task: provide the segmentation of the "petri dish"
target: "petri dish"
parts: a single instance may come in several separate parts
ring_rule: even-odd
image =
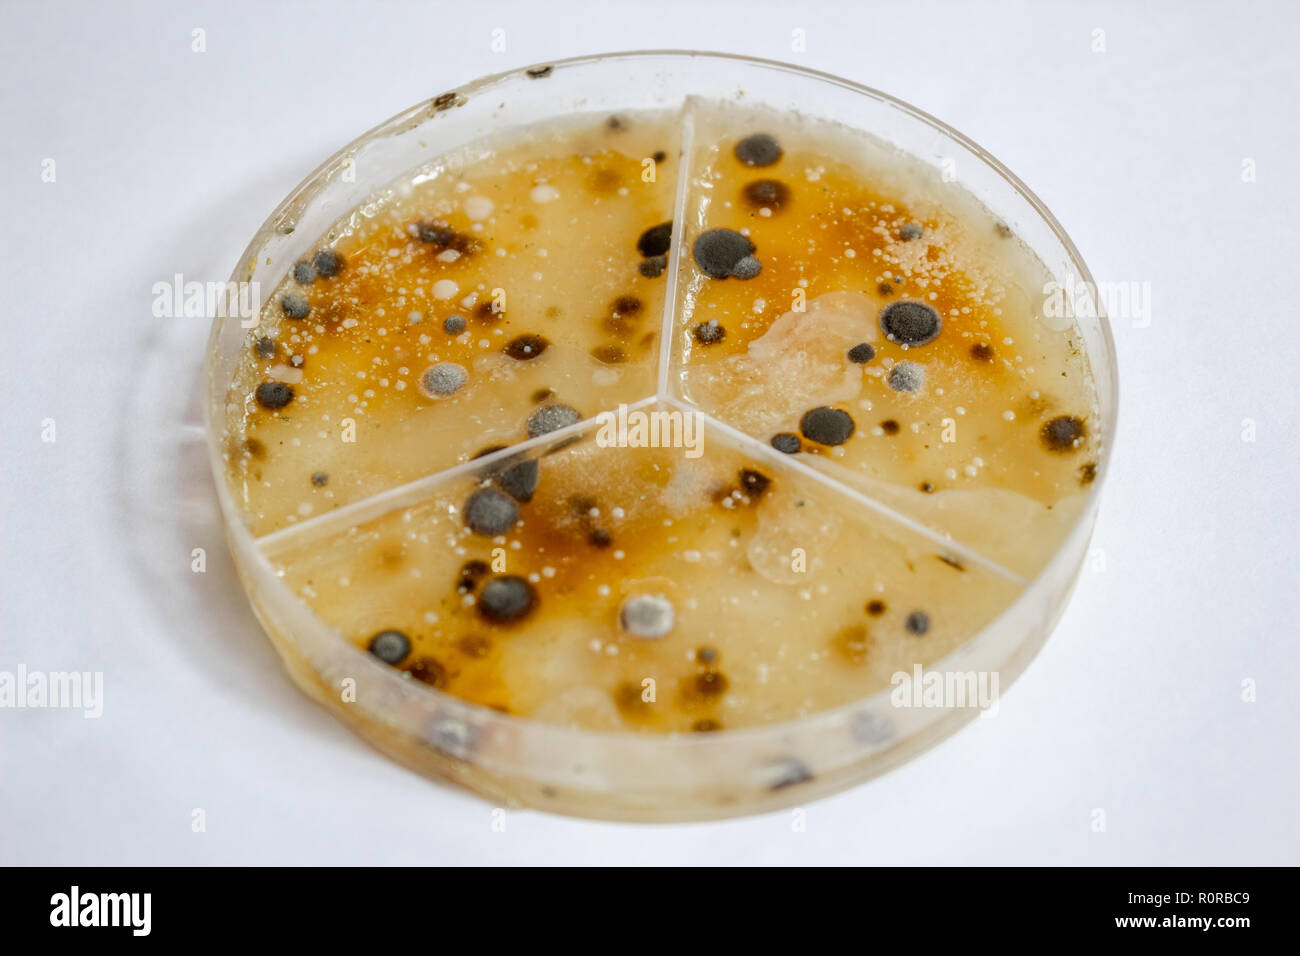
[[[801,804],[868,779],[914,756],[997,702],[1053,630],[1085,558],[1116,423],[1114,342],[1087,267],[1053,216],[1022,182],[968,138],[888,94],[787,64],[712,53],[649,51],[570,59],[491,76],[439,94],[358,137],[306,178],[258,230],[230,280],[253,303],[215,320],[206,368],[208,445],[231,550],[250,602],[297,684],[381,751],[420,772],[464,785],[498,803],[603,819],[657,821],[720,818]]]

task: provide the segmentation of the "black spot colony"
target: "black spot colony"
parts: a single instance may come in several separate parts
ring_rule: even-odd
[[[466,523],[474,533],[490,537],[501,535],[513,528],[519,519],[519,509],[514,500],[502,492],[492,488],[481,488],[472,493],[466,501],[464,511]]]
[[[561,404],[547,404],[539,407],[527,420],[526,429],[530,438],[537,437],[575,424],[581,420],[581,414],[575,409],[569,406]]]
[[[411,651],[411,640],[400,630],[388,629],[379,632],[372,637],[368,645],[369,652],[385,663],[392,665],[397,665],[407,658]]]
[[[855,346],[847,352],[849,361],[855,364],[864,364],[872,360],[875,356],[876,352],[874,347],[868,343],[862,343]]]
[[[295,294],[287,294],[281,301],[281,309],[285,316],[291,319],[304,319],[310,314],[311,308],[306,299]]]
[[[760,179],[746,185],[741,193],[748,203],[756,207],[777,210],[781,209],[789,202],[790,190],[783,182],[773,179]]]
[[[669,251],[671,240],[672,222],[669,221],[647,229],[639,238],[637,242],[637,250],[643,256],[647,257],[663,255]]]
[[[1045,447],[1052,451],[1064,452],[1074,450],[1081,441],[1085,434],[1084,423],[1074,416],[1064,415],[1052,419],[1043,425],[1040,433],[1040,437]]]
[[[799,437],[793,433],[783,432],[775,435],[771,440],[771,444],[776,450],[786,454],[794,454],[799,452],[802,446]]]
[[[725,328],[720,325],[716,319],[712,319],[706,322],[698,324],[692,330],[694,338],[702,345],[716,344],[724,339],[726,334]]]
[[[638,267],[638,271],[643,277],[650,278],[655,278],[663,274],[667,266],[667,255],[658,255],[644,258]]]
[[[761,497],[771,483],[771,478],[753,469],[742,469],[740,473],[740,482],[746,493],[752,498]]]
[[[478,598],[477,607],[480,616],[493,623],[508,623],[519,620],[528,614],[537,605],[537,595],[535,589],[525,578],[515,575],[502,575],[491,579],[483,588]]]
[[[881,312],[879,318],[881,329],[890,340],[899,344],[909,346],[917,346],[926,344],[938,336],[942,326],[939,314],[934,308],[924,303],[911,300],[905,300],[888,304]]]
[[[806,439],[825,445],[841,445],[851,437],[855,428],[854,421],[849,414],[841,410],[826,406],[822,406],[813,409],[804,414],[800,421],[800,431]]]
[[[257,387],[255,394],[256,401],[264,408],[274,410],[285,407],[293,400],[294,392],[291,386],[278,382],[264,382]]]
[[[324,278],[331,278],[338,275],[342,271],[344,264],[343,257],[331,249],[323,249],[318,251],[313,259],[313,265],[317,274]]]
[[[506,344],[504,350],[505,354],[514,359],[521,361],[531,360],[539,356],[545,351],[549,344],[548,340],[541,335],[526,333],[515,338]]]
[[[517,501],[525,503],[530,501],[538,485],[540,474],[539,464],[534,458],[511,464],[494,477],[495,484]]]
[[[697,266],[710,278],[723,279],[730,277],[750,278],[758,273],[753,268],[755,246],[749,238],[734,230],[723,228],[705,230],[698,236],[693,245],[693,253]]]
[[[768,133],[757,133],[744,138],[737,143],[734,150],[735,155],[739,161],[748,166],[755,167],[764,167],[776,164],[783,157],[783,150],[776,139]]]

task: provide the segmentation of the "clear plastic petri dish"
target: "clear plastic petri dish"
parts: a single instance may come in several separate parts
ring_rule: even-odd
[[[761,812],[806,802],[873,777],[916,755],[978,714],[1022,672],[1060,617],[1087,550],[1116,423],[1116,362],[1109,327],[1086,265],[1055,219],[1024,184],[971,140],[921,111],[873,89],[786,64],[711,53],[648,51],[571,59],[491,76],[443,93],[379,125],[329,158],[284,200],[253,238],[230,281],[268,291],[262,312],[217,318],[209,345],[206,410],[211,461],[233,556],[250,602],[297,684],[380,750],[417,771],[464,785],[498,803],[615,820],[696,820]],[[624,346],[574,349],[533,334],[528,317],[562,312],[541,293],[520,292],[495,316],[492,250],[507,264],[541,243],[551,263],[579,254],[621,262],[618,244],[640,243],[636,296],[616,296],[604,331],[622,335],[633,312],[639,333]],[[490,272],[485,289],[430,295],[385,323],[317,295],[338,269],[320,250],[386,230],[396,258],[404,241],[452,270],[477,254]],[[294,388],[254,397],[260,379],[307,380],[328,362],[328,331],[410,336],[414,358],[398,388],[425,395],[409,414],[371,379],[280,415]],[[431,656],[413,665],[406,633],[439,628],[465,614],[488,636],[457,644],[475,688],[488,686],[474,658],[507,646],[513,698],[459,689]],[[389,211],[458,176],[475,226],[432,218],[395,226]],[[430,409],[487,368],[470,433]],[[540,209],[572,188],[601,216],[567,233]],[[471,174],[495,155],[529,187],[511,201]],[[639,415],[680,429],[663,448],[628,438],[627,420]],[[567,135],[588,144],[574,181],[544,160]],[[451,611],[434,613],[415,589],[460,573]],[[610,537],[582,484],[624,493]],[[692,515],[690,549],[659,527],[673,500]],[[591,167],[603,137],[622,137],[623,171]],[[492,355],[489,365],[439,361],[453,340]],[[406,646],[369,651],[387,619],[401,619]],[[1023,268],[1012,283],[967,268],[963,258]],[[1022,315],[1023,341],[992,337],[1004,310]],[[993,317],[982,325],[944,294],[954,286]],[[583,390],[580,411],[547,400],[557,387]],[[477,532],[466,531],[473,495],[490,490]],[[1074,392],[1035,386],[1058,363]],[[654,226],[661,215],[672,229],[643,242],[627,223]],[[595,312],[619,286],[589,282]],[[302,492],[311,455],[332,459]],[[450,326],[438,309],[467,313],[469,325]],[[559,500],[583,502],[572,515],[547,512]],[[521,592],[528,628],[511,630]],[[552,496],[531,500],[539,469]],[[508,581],[490,601],[481,577]],[[522,241],[541,216],[545,241]],[[861,242],[825,237],[841,225]],[[521,290],[527,271],[500,280]]]

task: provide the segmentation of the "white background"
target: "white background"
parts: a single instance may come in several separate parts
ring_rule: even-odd
[[[0,336],[3,522],[1,669],[103,670],[106,708],[98,721],[68,711],[0,710],[0,862],[7,863],[985,863],[1300,863],[1300,827],[1296,827],[1300,591],[1296,559],[1300,342],[1296,301],[1300,75],[1298,6],[1286,3],[1002,4],[693,2],[286,4],[226,0],[206,4],[0,3]],[[497,834],[486,802],[417,777],[373,752],[293,688],[247,607],[224,546],[199,427],[199,381],[206,322],[151,317],[151,285],[174,275],[222,281],[265,214],[328,153],[392,113],[479,75],[571,55],[646,47],[716,49],[794,61],[890,91],[958,127],[1014,169],[1056,213],[1100,281],[1151,283],[1151,326],[1117,319],[1122,421],[1095,539],[1105,567],[1087,569],[1060,627],[991,720],[979,721],[893,774],[807,808],[807,832],[793,832],[788,812],[709,826],[620,826],[514,811]],[[192,548],[208,549],[207,574],[190,573]],[[207,833],[191,833],[191,809],[206,810]],[[206,29],[207,52],[191,52],[192,28]],[[491,52],[492,29],[506,30],[506,52]],[[791,52],[793,29],[806,30],[807,52]],[[44,159],[57,161],[55,183],[40,181]],[[57,442],[40,440],[46,418],[56,420]],[[1105,810],[1107,832],[1092,832],[1093,810]],[[1243,702],[1243,680],[1256,681],[1257,701]]]

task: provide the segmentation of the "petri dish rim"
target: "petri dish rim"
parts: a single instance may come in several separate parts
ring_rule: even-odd
[[[887,93],[826,72],[779,61],[720,52],[654,49],[623,51],[546,61],[484,76],[447,92],[463,97],[481,95],[542,68],[567,69],[608,62],[707,60],[788,74],[825,83],[874,100],[925,126],[962,147],[1023,199],[1060,244],[1069,264],[1089,290],[1096,288],[1093,277],[1073,241],[1041,199],[1005,165],[974,140],[925,111]],[[699,735],[653,734],[630,731],[585,730],[502,713],[423,686],[418,690],[447,713],[561,741],[600,741],[643,752],[698,750],[780,739],[796,729],[804,734],[822,724],[831,729],[873,705],[886,703],[891,693],[889,687],[839,706],[796,719]],[[1040,599],[1045,577],[1061,574],[1063,561],[1071,558],[1070,541],[1089,536],[1109,468],[1118,417],[1117,354],[1104,302],[1093,299],[1099,349],[1088,350],[1097,386],[1102,439],[1095,475],[1076,521],[1053,556],[998,616],[954,651],[930,665],[930,671],[942,671],[953,658],[979,652],[989,633]],[[203,406],[209,458],[225,523],[240,558],[251,559],[262,586],[278,588],[281,599],[306,606],[281,579],[244,521],[227,485],[221,438],[226,424],[216,416],[230,382],[219,382],[216,364],[222,332],[233,318],[216,318],[208,338],[204,378],[209,392]],[[400,134],[433,115],[438,97],[431,97],[381,122],[337,150],[296,185],[261,225],[238,261],[230,281],[243,281],[268,241],[283,234],[283,224],[331,182],[330,175],[368,142]],[[878,767],[860,769],[834,791],[898,766],[947,737],[975,714],[948,710],[912,738],[904,737],[879,750],[863,753],[863,759],[879,761]],[[405,683],[398,672],[380,663],[308,610],[317,625],[338,638],[338,651],[382,683]],[[1013,681],[1035,655],[1063,611],[1078,572],[1071,570],[1068,590],[1051,609],[1051,620],[1032,648],[1020,643],[1009,656],[1021,656]],[[695,819],[739,815],[755,811],[740,806],[730,811],[701,812]],[[801,802],[802,790],[798,792],[762,810]],[[1098,363],[1103,363],[1107,375],[1097,376]]]

